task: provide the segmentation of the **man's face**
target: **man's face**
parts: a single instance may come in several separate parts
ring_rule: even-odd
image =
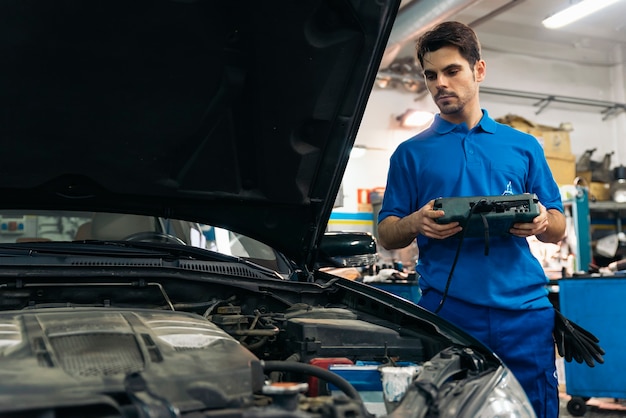
[[[467,60],[461,56],[457,48],[450,46],[445,46],[433,52],[429,52],[424,55],[424,76],[426,85],[441,113],[444,118],[452,119],[463,118],[466,112],[472,110],[470,106],[479,106],[478,97],[478,85],[484,79],[485,71],[485,63],[481,59],[471,68]]]

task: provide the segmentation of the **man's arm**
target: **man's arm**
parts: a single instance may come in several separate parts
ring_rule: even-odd
[[[537,235],[537,238],[541,241],[547,243],[557,243],[562,240],[565,236],[566,228],[566,221],[565,217],[563,213],[556,209],[547,210],[548,225],[546,229],[543,233]]]
[[[378,225],[378,239],[381,246],[388,250],[404,248],[410,244],[417,235],[417,231],[414,232],[409,216],[401,218],[394,216],[390,216],[381,221]]]
[[[389,216],[382,220],[378,225],[378,239],[381,246],[389,250],[403,248],[407,246],[420,234],[430,238],[441,239],[447,238],[457,233],[462,229],[457,221],[447,224],[438,224],[435,220],[445,214],[443,210],[433,210],[434,200],[432,200],[417,211],[410,214],[402,218],[395,216]]]

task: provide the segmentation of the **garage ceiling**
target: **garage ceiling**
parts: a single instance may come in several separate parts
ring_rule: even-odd
[[[383,65],[389,64],[389,59],[413,55],[414,41],[419,34],[440,21],[447,20],[458,20],[471,25],[479,35],[484,51],[504,51],[541,58],[547,58],[589,65],[610,66],[625,63],[626,57],[626,0],[620,1],[579,21],[557,30],[545,29],[540,22],[545,18],[578,1],[567,0],[477,0],[472,1],[450,0],[405,0],[402,4],[398,19],[390,40],[390,46],[396,47],[388,50],[387,62],[383,61]]]

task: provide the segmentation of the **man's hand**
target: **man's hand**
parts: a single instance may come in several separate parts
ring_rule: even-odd
[[[462,229],[457,222],[442,224],[437,223],[436,219],[444,216],[444,210],[434,210],[434,201],[433,199],[417,211],[410,214],[403,218],[392,216],[385,218],[378,226],[379,243],[386,249],[394,249],[403,248],[410,244],[416,237],[419,234],[435,239],[445,239],[457,233]]]
[[[446,214],[443,210],[434,210],[434,201],[433,199],[416,212],[409,216],[415,216],[415,220],[419,233],[429,238],[444,239],[454,235],[463,229],[459,226],[459,222],[453,222],[446,224],[440,224],[435,221]]]
[[[548,213],[545,207],[539,202],[538,205],[540,211],[539,215],[534,218],[532,222],[524,223],[515,223],[509,231],[511,234],[520,237],[528,237],[541,234],[545,232],[549,225],[548,217]]]
[[[508,231],[512,234],[519,237],[527,237],[535,235],[540,241],[548,243],[557,243],[564,238],[566,225],[565,216],[558,209],[552,209],[548,210],[539,202],[538,204],[540,211],[539,215],[532,220],[534,221],[527,223],[517,223]]]

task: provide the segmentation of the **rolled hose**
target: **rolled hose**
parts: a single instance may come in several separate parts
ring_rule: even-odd
[[[362,402],[362,399],[359,393],[349,381],[338,375],[330,371],[320,367],[304,363],[284,361],[264,361],[262,362],[264,373],[279,372],[290,372],[306,374],[316,377],[334,385],[350,398],[357,401]]]

